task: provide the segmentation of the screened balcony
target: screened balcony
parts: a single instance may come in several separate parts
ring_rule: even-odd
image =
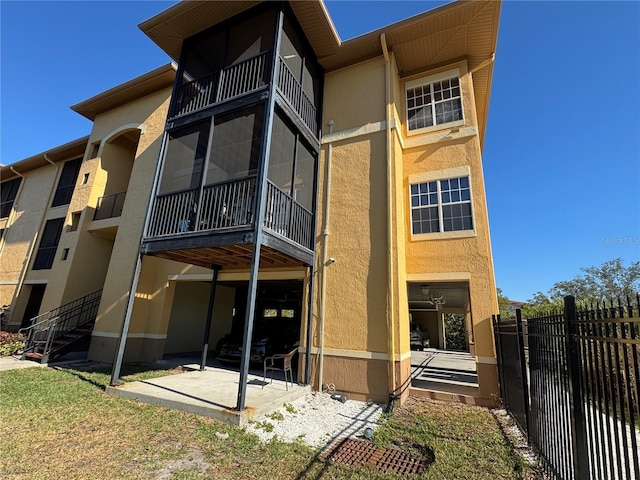
[[[257,92],[267,91],[277,72],[277,92],[279,102],[286,104],[315,139],[319,138],[318,109],[321,85],[318,65],[311,51],[289,19],[285,18],[282,29],[281,43],[276,57],[275,72],[272,72],[277,18],[276,7],[260,9],[252,16],[209,29],[185,41],[178,76],[181,80],[174,90],[169,120],[178,120]]]
[[[223,69],[219,72],[211,73],[201,78],[180,85],[175,92],[170,118],[174,118],[193,113],[213,105],[262,89],[268,85],[268,71],[271,52],[267,51],[249,59]]]
[[[175,98],[171,111],[170,119],[193,113],[214,105],[266,88],[265,79],[268,67],[269,52],[263,52],[257,56],[245,61],[227,68],[218,73],[213,73],[181,85],[176,91]],[[279,58],[278,65],[279,72],[277,88],[278,92],[282,97],[296,113],[312,134],[317,138],[318,134],[317,110],[314,104],[305,93],[301,84],[282,58]]]
[[[317,154],[296,130],[283,112],[276,108],[272,118],[271,139],[264,138],[265,105],[261,103],[242,109],[220,114],[169,133],[164,162],[155,197],[152,204],[145,239],[148,244],[171,240],[171,248],[180,247],[181,238],[187,245],[189,237],[199,237],[198,245],[250,243],[260,208],[263,214],[262,228],[273,238],[288,245],[310,254],[314,249],[314,209]],[[263,171],[266,176],[265,199],[261,207],[257,196],[260,167],[265,143],[269,143],[269,167]],[[206,238],[215,235],[216,239]]]

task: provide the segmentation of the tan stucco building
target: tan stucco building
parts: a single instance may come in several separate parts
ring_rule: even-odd
[[[403,400],[411,389],[412,328],[428,332],[430,348],[446,349],[444,314],[457,314],[463,324],[464,347],[475,360],[478,382],[470,396],[431,392],[431,396],[488,404],[498,392],[491,315],[498,312],[482,166],[482,157],[500,7],[499,1],[455,2],[345,42],[340,40],[322,2],[193,2],[179,3],[140,25],[141,29],[176,61],[71,107],[94,123],[89,136],[1,168],[2,206],[0,253],[0,302],[10,305],[10,328],[27,326],[30,318],[102,289],[88,352],[89,359],[114,362],[125,323],[124,361],[155,361],[166,355],[199,352],[205,343],[216,353],[233,339],[270,338],[261,346],[275,350],[299,348],[299,381],[332,385],[352,398],[385,401],[392,395]],[[241,374],[257,349],[241,359]],[[202,337],[207,322],[211,327],[207,340]]]

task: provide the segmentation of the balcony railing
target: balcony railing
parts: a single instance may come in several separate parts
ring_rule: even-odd
[[[179,116],[199,110],[213,103],[216,95],[214,95],[218,74],[214,73],[182,85],[177,89],[175,103],[173,109],[173,117]]]
[[[263,52],[255,57],[223,69],[220,74],[220,79],[217,98],[217,102],[222,102],[231,98],[249,93],[258,89],[264,86],[268,83],[266,77],[268,57],[268,52]]]
[[[305,247],[310,250],[313,250],[313,214],[298,203],[293,200],[291,196],[281,190],[272,182],[268,181],[267,192],[267,198],[264,225],[267,228]]]
[[[317,111],[313,103],[304,92],[302,86],[281,57],[279,60],[279,75],[277,87],[281,94],[288,102],[298,114],[302,120],[316,138],[318,134],[317,121]]]
[[[156,236],[169,235],[184,232],[193,231],[195,225],[197,209],[197,205],[196,201],[198,193],[198,189],[193,189],[170,194],[158,195],[155,199],[147,236]]]
[[[214,104],[222,102],[238,96],[250,93],[264,87],[267,83],[269,56],[270,51],[265,51],[256,56],[225,68],[219,72],[216,72],[182,85],[176,89],[174,104],[172,109],[171,118],[195,112]]]
[[[156,237],[202,231],[212,231],[249,226],[255,222],[254,208],[256,187],[256,177],[252,176],[204,187],[201,200],[198,202],[199,189],[194,189],[157,196],[154,202],[147,237]],[[264,226],[270,230],[301,245],[309,250],[313,250],[313,214],[296,202],[287,194],[268,181]]]
[[[240,180],[223,183],[205,187],[203,193],[200,218],[196,230],[206,230],[237,227],[253,224],[253,208],[255,195],[256,177],[254,176]]]
[[[114,194],[108,195],[99,198],[94,215],[94,220],[99,220],[117,217],[121,216],[126,196],[126,192],[122,192]]]

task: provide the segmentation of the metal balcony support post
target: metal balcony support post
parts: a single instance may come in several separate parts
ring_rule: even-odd
[[[138,255],[129,293],[124,321],[123,322],[118,344],[115,355],[110,383],[111,386],[115,386],[119,384],[119,379],[126,342],[130,325],[133,307],[134,302],[140,275],[142,259],[142,253],[139,253]]]
[[[284,14],[281,8],[278,15],[275,44],[272,59],[271,73],[272,77],[265,109],[264,128],[262,139],[260,161],[256,183],[256,189],[255,210],[256,214],[253,237],[253,250],[249,281],[243,340],[243,349],[240,368],[240,374],[236,410],[241,411],[245,409],[247,379],[251,353],[251,346],[256,297],[262,239],[263,234],[267,191],[267,181],[269,158],[278,74],[277,63],[279,59],[279,54],[284,18]]]
[[[313,264],[309,269],[310,273],[310,280],[308,292],[307,315],[307,330],[306,341],[305,364],[304,385],[310,385],[311,367],[311,357],[312,335],[313,304],[313,300],[315,279],[315,256]]]
[[[200,371],[204,371],[205,369],[209,345],[209,339],[211,327],[214,304],[217,282],[218,274],[221,267],[218,265],[212,265],[213,275],[210,289],[210,293],[207,314],[204,334],[203,343],[203,347],[200,367]]]

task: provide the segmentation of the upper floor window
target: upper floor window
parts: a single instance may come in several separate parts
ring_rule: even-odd
[[[33,266],[33,270],[51,269],[54,260],[61,235],[65,218],[58,218],[56,219],[48,220],[45,225]]]
[[[9,216],[19,188],[21,180],[21,178],[16,178],[9,181],[3,182],[0,187],[0,218],[4,218]]]
[[[473,230],[473,222],[469,176],[429,181],[410,185],[411,217],[413,234],[419,234],[458,231],[465,230]]]
[[[451,71],[445,73],[445,79],[440,75],[433,77],[413,81],[406,84],[407,109],[407,129],[411,131],[463,120],[460,80],[457,75],[453,76]]]
[[[83,159],[79,158],[65,163],[62,171],[52,203],[52,207],[69,204],[75,187],[82,160]]]

